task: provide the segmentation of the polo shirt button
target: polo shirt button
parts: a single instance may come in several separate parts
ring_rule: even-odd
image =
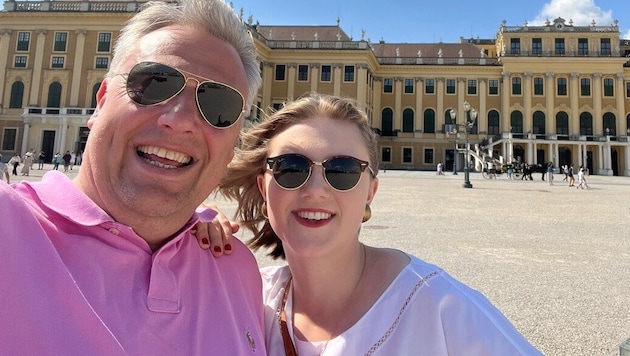
[[[119,230],[115,228],[111,228],[110,227],[109,232],[114,235],[119,235]]]

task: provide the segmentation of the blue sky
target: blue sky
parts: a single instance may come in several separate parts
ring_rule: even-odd
[[[552,20],[558,17],[564,18],[568,22],[571,18],[575,25],[589,25],[594,18],[598,26],[608,26],[618,19],[622,39],[630,39],[630,1],[625,0],[427,0],[244,0],[225,0],[231,2],[238,13],[242,9],[246,19],[251,15],[254,21],[264,25],[335,25],[338,17],[342,29],[356,40],[360,39],[362,29],[365,30],[365,38],[375,42],[382,39],[390,43],[416,43],[457,42],[460,36],[467,38],[494,38],[502,21],[506,20],[508,26],[520,26],[526,21],[531,25],[542,25],[546,19]]]

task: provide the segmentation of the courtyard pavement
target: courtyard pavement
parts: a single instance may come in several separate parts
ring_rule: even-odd
[[[396,248],[438,265],[458,279],[483,293],[499,308],[525,337],[546,355],[591,355],[618,356],[621,344],[630,338],[630,177],[588,176],[589,190],[569,188],[560,175],[555,175],[554,186],[542,181],[540,174],[534,174],[534,181],[508,180],[504,174],[495,180],[486,180],[479,174],[471,172],[472,189],[463,189],[464,174],[453,175],[449,172],[439,176],[434,172],[396,171],[379,172],[380,187],[372,207],[372,218],[363,225],[360,239],[368,245]],[[53,166],[48,164],[45,171],[33,170],[30,177],[12,176],[12,183],[24,179],[36,181]],[[229,215],[234,211],[235,203],[215,198],[215,203]],[[255,254],[261,266],[278,264],[259,251]],[[242,239],[248,239],[246,232],[238,232]],[[67,174],[74,178],[78,167]]]

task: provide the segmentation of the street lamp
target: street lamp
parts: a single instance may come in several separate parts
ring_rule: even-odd
[[[464,172],[465,174],[463,188],[471,188],[473,187],[470,181],[469,174],[470,170],[469,163],[469,130],[473,127],[478,114],[477,110],[473,108],[466,100],[463,104],[464,116],[464,124],[458,124],[456,120],[457,116],[457,111],[451,108],[450,114],[451,118],[456,124],[454,125],[460,126],[464,128],[466,145],[465,143],[465,153]]]

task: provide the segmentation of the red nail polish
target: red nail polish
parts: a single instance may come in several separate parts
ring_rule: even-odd
[[[202,244],[207,245],[209,245],[209,240],[206,238],[202,238]]]
[[[222,251],[221,248],[222,247],[216,246],[214,248],[214,252],[220,253]]]
[[[224,248],[225,248],[226,251],[231,251],[232,249],[231,244],[225,244]]]

